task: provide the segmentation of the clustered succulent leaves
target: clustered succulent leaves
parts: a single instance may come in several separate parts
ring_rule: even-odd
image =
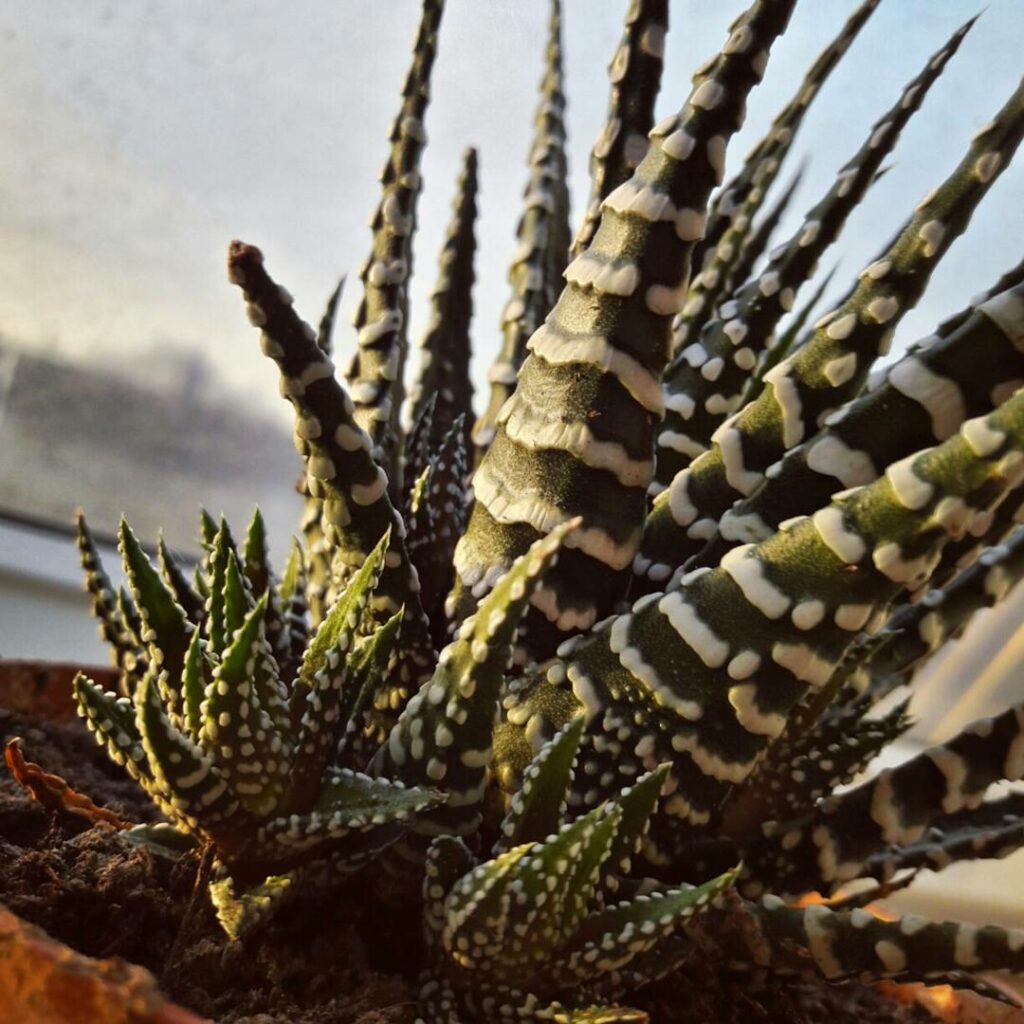
[[[125,697],[106,692],[81,674],[74,680],[75,696],[90,727],[177,828],[213,846],[224,867],[239,880],[259,881],[313,859],[326,859],[347,870],[395,840],[411,815],[444,802],[443,794],[369,776],[352,768],[376,690],[381,687],[395,644],[400,616],[377,626],[372,620],[371,601],[383,567],[387,534],[358,571],[312,635],[306,636],[306,624],[282,614],[288,588],[270,578],[260,514],[255,514],[240,555],[224,521],[214,533],[193,587],[161,545],[162,572],[155,568],[125,521],[119,539],[129,591],[123,606],[131,608],[138,626],[128,627],[103,603],[104,632],[122,631],[135,653],[120,681]],[[110,591],[85,521],[79,518],[80,544],[89,566],[89,588],[101,595]],[[303,654],[295,660],[296,639]]]
[[[83,520],[79,543],[95,609],[122,675],[120,695],[78,677],[74,690],[87,724],[182,834],[213,849],[220,873],[214,895],[232,932],[296,881],[321,882],[376,857],[422,901],[426,971],[420,1009],[425,1021],[642,1021],[642,987],[677,970],[698,944],[731,969],[950,982],[984,989],[978,970],[1024,970],[1024,932],[915,918],[882,919],[863,909],[877,895],[957,860],[1004,856],[1024,845],[1024,802],[1018,792],[988,798],[991,784],[1024,778],[1024,703],[859,783],[861,770],[911,724],[906,702],[883,704],[982,608],[1003,600],[1024,568],[1024,263],[880,372],[868,375],[1024,136],[1024,85],[1015,91],[832,309],[804,330],[830,275],[795,314],[790,311],[973,24],[957,30],[898,96],[788,241],[772,239],[794,185],[771,207],[767,198],[809,106],[880,1],[862,1],[735,176],[723,186],[726,151],[796,0],[753,0],[676,114],[654,121],[668,15],[666,0],[632,0],[612,66],[610,112],[591,156],[592,194],[578,233],[569,230],[560,4],[554,2],[524,202],[488,407],[474,423],[469,369],[478,154],[467,150],[409,409],[410,430],[401,429],[411,264],[426,110],[444,3],[427,0],[384,171],[347,387],[330,359],[338,286],[317,331],[302,320],[253,245],[232,242],[227,265],[293,408],[306,511],[281,578],[272,572],[258,512],[240,549],[225,523],[202,517],[202,559],[191,579],[161,541],[156,568],[125,523],[120,534],[128,588],[113,591]]]

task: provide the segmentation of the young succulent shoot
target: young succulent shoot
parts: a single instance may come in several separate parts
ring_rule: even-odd
[[[444,801],[440,793],[367,776],[338,760],[338,746],[367,703],[359,685],[359,634],[371,625],[371,599],[384,567],[389,538],[385,536],[347,586],[309,642],[295,676],[283,677],[267,629],[276,584],[262,559],[255,574],[265,587],[260,592],[242,570],[255,564],[240,557],[225,526],[214,539],[206,583],[209,595],[200,615],[192,620],[147,557],[124,521],[120,535],[125,571],[142,623],[147,656],[142,667],[126,673],[125,688],[131,696],[118,698],[79,673],[73,686],[80,713],[111,757],[135,778],[178,830],[213,848],[226,873],[244,886],[327,859],[337,871],[351,870],[399,837],[413,816]]]
[[[734,881],[732,870],[700,886],[667,887],[616,901],[617,872],[629,870],[630,858],[640,847],[670,766],[664,764],[587,814],[567,823],[564,818],[583,721],[577,718],[538,752],[502,826],[492,859],[478,863],[459,838],[437,838],[428,850],[423,887],[425,934],[433,967],[420,995],[428,1022],[457,1019],[463,1021],[542,1019],[625,1021],[646,1019],[644,1014],[613,1004],[623,994],[625,978],[637,985],[637,970],[659,945],[676,934]]]
[[[435,672],[406,705],[386,744],[380,748],[373,764],[374,771],[416,786],[436,787],[449,795],[446,807],[439,808],[421,831],[436,836],[438,827],[452,835],[474,834],[479,827],[492,755],[492,729],[497,712],[500,687],[512,656],[512,647],[521,619],[544,574],[554,565],[568,535],[580,525],[572,519],[540,539],[509,568],[480,604],[474,614],[462,621],[454,640],[440,653]]]
[[[790,0],[754,3],[736,23],[721,53],[702,68],[683,110],[659,123],[651,132],[652,144],[631,178],[604,199],[601,223],[589,247],[565,271],[567,284],[546,322],[534,334],[514,392],[497,419],[497,435],[473,478],[476,503],[455,557],[457,578],[452,597],[455,619],[468,615],[498,572],[538,537],[577,513],[584,519],[559,567],[537,592],[521,638],[528,658],[550,657],[562,638],[589,628],[622,598],[632,560],[639,546],[653,464],[653,436],[663,408],[659,378],[667,360],[671,320],[684,303],[693,244],[702,235],[707,197],[721,178],[726,145],[742,122],[747,94],[763,74],[770,45],[784,29],[794,6]],[[603,411],[591,416],[596,400]]]

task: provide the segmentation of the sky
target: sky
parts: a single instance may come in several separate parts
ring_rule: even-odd
[[[345,366],[355,340],[349,322],[358,299],[357,268],[371,244],[367,224],[418,17],[417,0],[301,0],[285,5],[263,0],[132,0],[48,0],[42,3],[0,0],[0,266],[0,336],[31,348],[91,362],[158,384],[184,353],[202,352],[233,399],[287,420],[290,412],[277,396],[276,371],[260,353],[239,295],[224,273],[225,247],[235,237],[260,245],[271,273],[295,294],[301,315],[315,323],[340,273],[351,273],[335,345]],[[421,333],[462,149],[472,143],[480,150],[482,194],[478,238],[474,376],[480,389],[496,347],[543,56],[547,0],[448,0],[435,73],[415,257],[411,342]],[[972,134],[986,123],[1017,85],[1024,34],[1024,7],[1019,0],[993,0],[903,136],[888,173],[853,217],[837,250],[821,262],[825,270],[842,254],[831,294],[840,296],[922,196],[956,166]],[[884,0],[811,108],[791,157],[790,169],[806,154],[811,163],[782,231],[792,230],[866,136],[870,125],[958,25],[979,11],[977,0]],[[1024,233],[1024,156],[996,184],[968,231],[936,271],[929,293],[901,327],[896,350],[923,335],[1020,258]],[[626,0],[565,0],[564,24],[574,221],[588,193],[587,160],[607,103],[606,67],[619,38]],[[800,0],[787,34],[774,49],[765,81],[750,98],[747,126],[729,149],[729,173],[796,89],[806,67],[855,6],[854,0]],[[721,46],[729,22],[747,6],[737,0],[673,0],[659,117],[684,102],[692,70]]]

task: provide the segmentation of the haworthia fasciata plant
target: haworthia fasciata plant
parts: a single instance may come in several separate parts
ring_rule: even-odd
[[[879,629],[892,597],[926,579],[949,537],[961,535],[974,509],[987,510],[1024,475],[1024,393],[1019,393],[993,414],[965,422],[957,436],[904,462],[901,473],[839,495],[812,516],[786,526],[763,543],[734,548],[718,568],[703,567],[682,577],[667,593],[647,596],[589,637],[570,640],[561,649],[563,663],[531,677],[532,683],[512,689],[504,705],[506,717],[528,722],[535,710],[543,717],[550,688],[569,690],[588,718],[581,756],[595,763],[573,790],[574,805],[587,808],[653,762],[672,760],[675,790],[662,813],[666,854],[696,827],[713,823],[728,787],[744,781],[785,727],[788,716],[809,691],[826,687],[859,631]]]
[[[1024,776],[1024,716],[1020,704],[862,782],[854,776],[912,724],[907,702],[878,703],[906,682],[926,701],[918,671],[983,608],[1003,600],[1024,571],[1024,272],[1019,265],[887,369],[868,374],[951,242],[1012,156],[1024,129],[1021,89],[977,136],[957,171],[925,199],[835,309],[804,334],[810,303],[783,323],[797,296],[971,25],[960,28],[907,87],[789,241],[760,258],[790,193],[766,213],[761,210],[812,98],[879,1],[862,2],[742,169],[707,210],[732,136],[795,0],[757,0],[733,23],[722,51],[698,71],[687,106],[652,128],[668,13],[665,0],[632,0],[612,66],[610,108],[591,160],[590,200],[567,267],[570,245],[561,3],[551,2],[544,78],[492,401],[476,430],[477,473],[469,479],[470,367],[476,152],[466,152],[405,431],[399,424],[423,127],[442,4],[427,0],[374,219],[350,392],[337,383],[330,355],[341,286],[331,295],[318,331],[303,322],[252,246],[232,244],[228,264],[295,412],[306,515],[279,577],[259,511],[242,535],[203,511],[198,565],[188,569],[160,538],[152,557],[125,522],[119,534],[127,584],[113,586],[83,519],[78,534],[87,589],[120,671],[119,697],[79,675],[73,691],[89,729],[171,823],[134,829],[124,840],[170,860],[205,846],[216,914],[232,939],[359,868],[368,884],[337,891],[356,901],[356,929],[382,906],[422,906],[423,916],[395,915],[396,944],[373,954],[424,965],[417,1012],[427,1024],[660,1022],[693,963],[726,979],[742,968],[775,974],[769,987],[791,998],[786,976],[943,981],[992,996],[979,970],[1022,967],[1020,933],[919,920],[879,921],[864,906],[953,861],[1002,857],[1024,844],[1024,800],[986,792],[990,783]],[[672,318],[687,341],[672,360]],[[835,892],[859,876],[871,888]]]

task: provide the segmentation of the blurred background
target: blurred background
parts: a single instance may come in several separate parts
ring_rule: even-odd
[[[337,363],[344,368],[355,343],[349,320],[360,295],[355,273],[370,244],[368,222],[418,15],[418,0],[176,1],[0,3],[0,340],[0,655],[104,661],[86,611],[68,528],[75,506],[83,506],[96,530],[112,535],[122,511],[149,540],[162,528],[177,551],[192,553],[200,504],[242,526],[257,502],[266,516],[278,557],[298,524],[297,461],[290,439],[290,408],[278,397],[276,369],[264,358],[223,265],[228,241],[237,237],[261,246],[272,273],[294,293],[300,313],[315,324],[340,275],[351,274],[335,336]],[[434,77],[412,288],[412,373],[462,150],[471,143],[480,151],[481,183],[474,335],[478,403],[486,397],[486,372],[496,346],[543,57],[548,0],[448,0]],[[992,1],[904,134],[885,177],[873,189],[820,271],[841,263],[829,294],[838,298],[925,193],[946,175],[1019,81],[1024,24],[1021,0]],[[813,104],[788,161],[809,166],[781,229],[784,238],[865,138],[870,125],[958,25],[978,12],[976,0],[884,0]],[[982,615],[932,675],[931,700],[919,707],[918,737],[946,735],[955,725],[1019,699],[1024,601]],[[1004,174],[936,272],[927,295],[901,325],[893,357],[1020,259],[1024,227],[1024,158]],[[607,107],[606,67],[619,38],[626,0],[562,0],[571,181],[577,216],[588,192],[588,154]],[[750,102],[747,126],[729,148],[729,175],[793,92],[812,58],[837,32],[855,0],[803,0]],[[744,0],[673,0],[659,113],[668,114],[684,102],[692,70],[717,49]]]

